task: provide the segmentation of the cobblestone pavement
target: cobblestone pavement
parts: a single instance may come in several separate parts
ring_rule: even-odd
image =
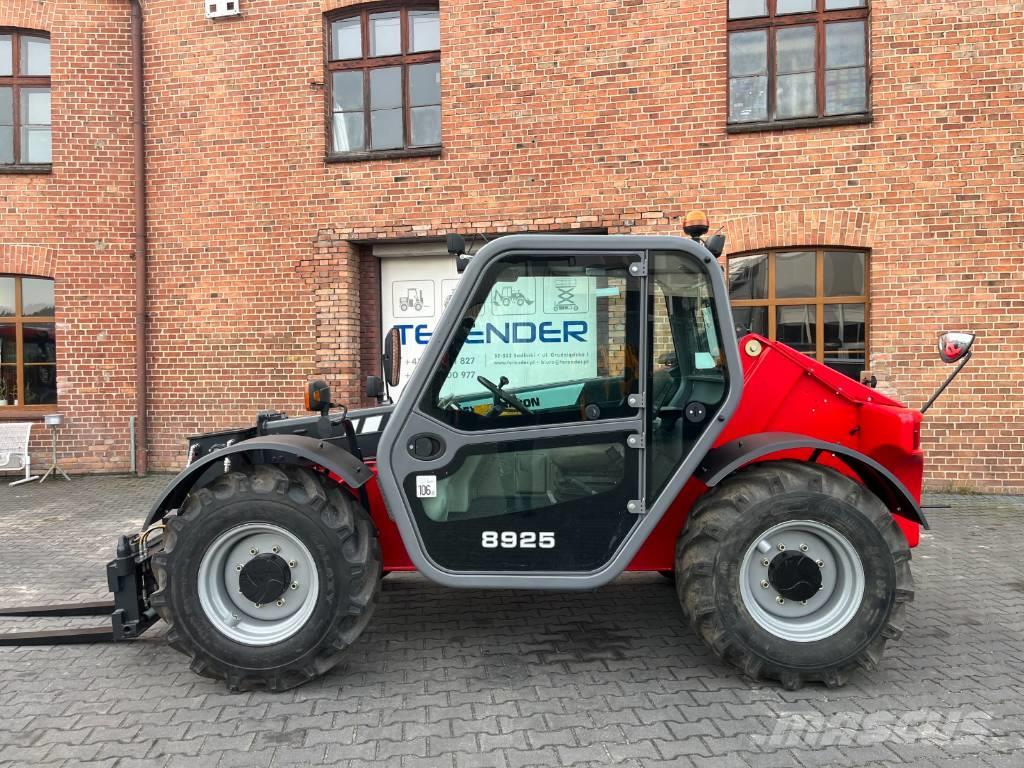
[[[165,766],[389,765],[458,768],[473,766],[801,766],[835,765],[1024,766],[1024,538],[1024,497],[954,496],[928,499],[951,507],[931,510],[933,529],[913,558],[918,590],[904,637],[891,646],[878,673],[857,675],[843,690],[808,687],[795,693],[748,681],[713,659],[682,621],[670,584],[656,575],[627,576],[592,594],[448,591],[410,574],[387,579],[375,620],[342,667],[321,681],[285,694],[228,694],[220,684],[193,676],[182,657],[164,645],[157,631],[132,644],[0,649],[0,766],[46,765]],[[133,529],[167,478],[92,478],[0,489],[0,605],[103,598],[103,564],[111,556],[115,534]],[[41,626],[39,621],[2,619],[3,631]]]

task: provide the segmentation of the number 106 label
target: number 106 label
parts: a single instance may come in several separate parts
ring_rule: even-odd
[[[533,531],[483,531],[481,543],[483,548],[492,549],[555,549],[555,533],[550,531],[537,532]]]

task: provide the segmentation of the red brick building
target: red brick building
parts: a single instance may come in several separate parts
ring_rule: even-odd
[[[933,347],[942,330],[977,331],[976,361],[925,420],[930,485],[1024,491],[1024,354],[1018,341],[1024,316],[1024,21],[1012,5],[958,1],[910,5],[889,0],[767,0],[364,4],[330,0],[146,0],[143,7],[148,235],[146,370],[149,467],[177,468],[188,433],[250,422],[261,407],[298,410],[303,380],[323,374],[352,402],[375,364],[382,318],[432,268],[446,232],[491,236],[516,231],[679,232],[684,211],[700,206],[727,234],[739,323],[785,339],[846,371],[871,370],[885,391],[918,406],[944,376]],[[130,460],[129,417],[137,411],[131,0],[5,0],[0,6],[0,276],[2,420],[63,412],[62,463],[73,471],[126,471]]]

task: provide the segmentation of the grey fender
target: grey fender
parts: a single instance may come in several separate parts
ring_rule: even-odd
[[[245,455],[250,463],[287,463],[303,465],[317,465],[337,475],[352,489],[359,489],[373,476],[372,471],[361,461],[350,453],[326,441],[306,436],[292,435],[255,437],[213,452],[192,463],[176,476],[153,505],[146,518],[144,528],[161,519],[172,509],[178,507],[207,470],[215,469],[217,463],[233,456]]]
[[[694,476],[709,486],[715,486],[738,469],[761,458],[778,452],[805,449],[812,451],[813,462],[820,453],[830,453],[842,461],[861,479],[865,486],[883,501],[893,514],[906,518],[928,529],[929,525],[920,506],[906,487],[898,478],[881,464],[868,456],[848,447],[798,434],[779,432],[768,432],[743,437],[715,448],[708,452]]]

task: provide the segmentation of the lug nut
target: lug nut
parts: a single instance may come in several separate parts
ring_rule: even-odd
[[[777,598],[776,596],[776,602],[781,605],[784,604],[785,600],[782,596],[778,596]]]
[[[824,566],[824,565],[823,561],[819,559],[820,560],[816,560],[816,564],[819,568]]]
[[[801,605],[806,606],[807,604],[807,600],[802,600],[801,603]]]
[[[276,602],[277,607],[281,607],[285,604],[285,600],[282,598],[283,599],[278,599]]]
[[[804,552],[805,552],[808,550],[808,546],[805,544],[800,544],[800,550]]]
[[[761,580],[760,584],[762,588],[768,588],[769,586],[769,582],[765,580]]]
[[[296,567],[297,563],[295,560],[290,560],[289,562],[288,560],[288,565],[291,569],[292,568]]]
[[[242,565],[238,564],[235,568],[236,571],[239,572],[241,571],[243,567]]]
[[[259,550],[255,547],[254,547],[249,550],[250,555],[253,556],[257,555]]]
[[[263,607],[263,604],[261,603],[256,603],[254,604],[256,608],[260,608]]]
[[[280,547],[276,545],[272,547],[272,551],[275,555],[276,554],[280,552]]]
[[[299,585],[298,582],[292,582],[290,586],[291,589],[294,590],[298,589]]]
[[[768,559],[764,559],[762,560],[762,564],[764,567],[768,567],[770,564],[769,560]]]
[[[778,550],[781,551],[785,551],[786,547],[787,546],[783,543],[779,543],[781,544],[778,544]]]

